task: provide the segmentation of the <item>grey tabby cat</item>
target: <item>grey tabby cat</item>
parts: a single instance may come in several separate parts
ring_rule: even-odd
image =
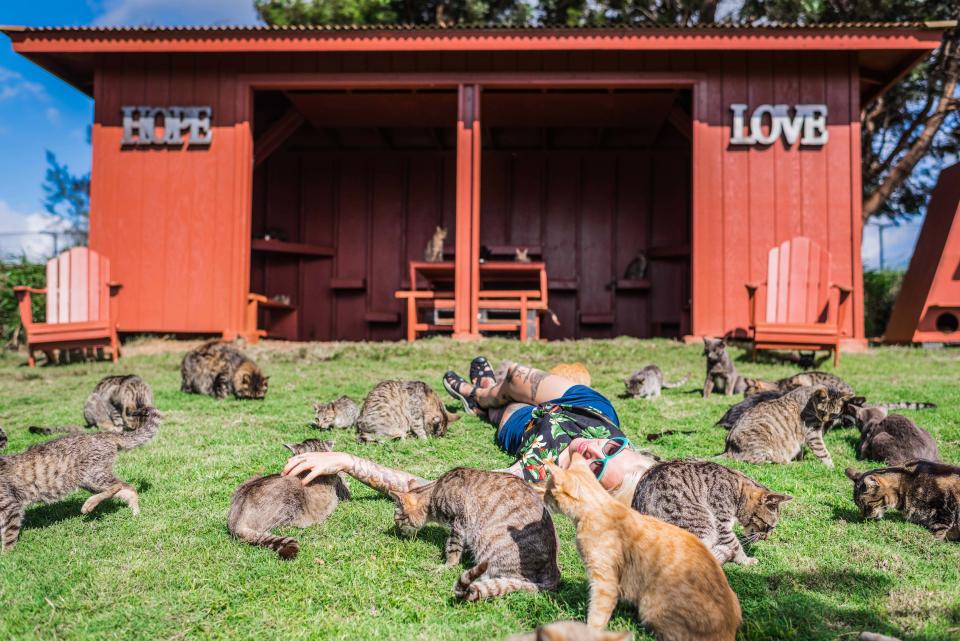
[[[800,387],[778,398],[763,402],[746,411],[727,436],[725,453],[727,457],[752,463],[787,463],[800,457],[805,443],[820,461],[829,467],[833,467],[832,459],[823,442],[824,427],[839,417],[848,396],[834,389],[819,385],[810,387]]]
[[[905,416],[888,413],[884,407],[866,405],[856,409],[856,419],[861,435],[857,455],[858,459],[867,459],[878,460],[892,466],[901,465],[909,461],[920,459],[936,462],[941,462],[936,442],[930,434]]]
[[[181,374],[182,378],[181,391],[212,396],[217,399],[223,399],[230,394],[239,399],[251,399],[262,400],[267,392],[269,377],[265,376],[253,361],[232,344],[214,340],[200,346],[186,354],[181,365]]]
[[[938,540],[960,541],[960,467],[927,461],[912,461],[901,466],[876,469],[861,473],[851,468],[845,470],[846,475],[854,482],[854,501],[865,518],[880,519],[888,509],[898,509],[910,522],[922,525],[930,530]]]
[[[441,437],[446,434],[448,424],[459,419],[458,415],[448,413],[436,392],[426,383],[419,381],[407,381],[389,380],[378,383],[366,397],[357,424],[358,442],[378,442],[386,440],[403,439],[410,434],[425,440],[429,436]]]
[[[513,635],[507,638],[506,641],[632,641],[634,635],[628,631],[612,631],[598,630],[578,621],[557,621],[552,623],[538,626],[535,631],[529,633]]]
[[[721,564],[730,561],[743,565],[755,565],[758,560],[747,556],[733,529],[736,521],[742,525],[748,542],[766,538],[778,522],[780,505],[793,498],[789,495],[773,492],[740,472],[709,461],[681,461],[660,462],[645,473],[636,488],[631,506],[640,512],[685,529],[698,537]]]
[[[314,425],[319,429],[342,428],[348,428],[355,425],[360,414],[360,408],[353,400],[346,396],[341,396],[335,400],[324,404],[314,403],[313,407],[315,414]]]
[[[634,398],[655,398],[660,396],[662,389],[676,388],[686,383],[689,377],[685,376],[673,383],[669,383],[664,380],[664,375],[660,368],[651,364],[633,372],[624,382],[627,393]]]
[[[704,343],[704,354],[706,358],[706,377],[703,389],[703,397],[709,397],[712,391],[724,392],[728,396],[743,392],[746,386],[743,377],[739,375],[733,362],[726,350],[726,344],[724,340],[705,336],[703,339]]]
[[[450,527],[451,531],[445,545],[444,554],[447,566],[459,565],[465,547],[469,549],[476,565],[462,574],[454,588],[455,596],[469,602],[519,591],[554,590],[559,583],[560,573],[557,561],[558,541],[551,516],[540,497],[526,482],[512,474],[465,468],[457,468],[444,474],[435,481],[404,492],[390,492],[396,502],[395,523],[404,535],[412,536],[429,521]]]
[[[319,476],[306,486],[302,485],[300,477],[273,475],[262,477],[256,476],[246,481],[235,490],[228,516],[228,529],[233,536],[252,545],[271,548],[283,559],[291,559],[297,556],[299,549],[299,542],[291,537],[282,537],[271,534],[271,530],[290,525],[302,528],[323,523],[333,512],[341,500],[349,500],[350,493],[341,475]],[[295,455],[310,452],[333,452],[333,442],[311,439],[298,444],[284,445]]]
[[[94,493],[82,506],[81,513],[88,514],[102,502],[115,496],[127,504],[134,515],[139,514],[139,497],[134,487],[117,477],[113,469],[117,452],[134,448],[149,442],[159,431],[161,416],[155,408],[146,408],[136,411],[132,417],[138,426],[136,429],[119,433],[101,432],[73,434],[33,446],[16,455],[0,456],[0,538],[4,550],[10,550],[17,541],[26,508],[37,502],[51,503],[65,497],[80,487]]]
[[[424,254],[424,260],[427,262],[441,262],[443,259],[443,247],[444,241],[447,235],[447,230],[443,227],[437,226],[431,238],[428,242]]]
[[[762,402],[778,398],[784,394],[784,392],[776,391],[762,391],[747,397],[730,407],[727,411],[715,424],[728,430],[732,428],[746,411]]]
[[[745,398],[763,391],[774,391],[787,392],[799,387],[821,385],[838,390],[853,397],[854,391],[850,385],[837,376],[829,373],[817,371],[811,371],[797,374],[775,381],[770,381],[752,378],[744,379],[746,386],[744,390]]]
[[[7,441],[7,436],[1,425],[0,427],[0,450],[6,449]]]
[[[527,248],[521,249],[516,247],[514,257],[514,262],[523,263],[528,263],[532,262],[529,256],[529,249]]]
[[[134,375],[117,375],[104,377],[95,387],[84,404],[84,421],[87,428],[95,427],[108,432],[119,432],[135,427],[130,418],[143,408],[153,407],[153,395],[150,387],[141,377]],[[75,433],[83,430],[77,426],[53,427],[29,426],[30,433],[49,435],[57,433]]]

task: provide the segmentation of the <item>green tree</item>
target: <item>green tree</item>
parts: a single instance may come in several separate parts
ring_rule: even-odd
[[[260,17],[268,24],[283,25],[368,25],[391,24],[429,25],[470,24],[527,24],[531,22],[530,5],[523,0],[288,0],[254,0],[254,6]]]
[[[66,164],[60,164],[55,154],[47,149],[46,153],[47,169],[42,187],[45,195],[43,203],[45,210],[68,225],[67,231],[77,245],[85,243],[89,226],[89,203],[90,173],[79,175],[72,174]]]

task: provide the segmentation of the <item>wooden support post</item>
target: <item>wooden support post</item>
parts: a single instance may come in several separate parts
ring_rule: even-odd
[[[460,338],[479,336],[478,310],[479,306],[479,248],[480,172],[481,141],[480,134],[480,89],[478,85],[462,85],[458,90],[456,197],[454,336]]]

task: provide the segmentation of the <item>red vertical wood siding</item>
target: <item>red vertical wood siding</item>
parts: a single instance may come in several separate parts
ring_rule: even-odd
[[[606,71],[699,73],[693,156],[686,166],[672,154],[618,156],[585,165],[585,159],[552,154],[517,174],[534,185],[528,190],[491,186],[498,160],[485,151],[481,179],[485,189],[481,203],[483,230],[493,202],[531,217],[499,220],[494,233],[541,240],[552,279],[580,278],[579,291],[551,296],[565,328],[544,330],[591,334],[576,318],[581,311],[614,314],[614,324],[603,333],[632,333],[639,327],[680,322],[682,332],[720,334],[747,328],[746,282],[763,279],[769,248],[801,232],[831,252],[833,280],[854,287],[853,316],[846,321],[849,336],[863,337],[859,247],[860,201],[858,133],[858,80],[854,54],[841,52],[753,53],[528,52],[486,53],[400,54],[169,54],[106,56],[97,59],[90,246],[111,259],[115,278],[124,284],[120,301],[120,326],[123,331],[230,332],[241,329],[245,292],[259,287],[290,289],[292,298],[328,301],[328,310],[305,307],[299,318],[302,338],[399,338],[399,325],[365,322],[365,313],[397,309],[386,295],[406,259],[421,255],[424,233],[439,216],[453,233],[455,163],[419,151],[402,160],[355,156],[298,163],[293,201],[322,201],[325,212],[351,212],[298,218],[298,233],[331,239],[338,253],[330,260],[290,259],[296,283],[278,262],[276,274],[265,273],[261,256],[250,254],[251,197],[271,179],[257,177],[258,190],[253,189],[251,116],[242,72],[391,72],[400,80],[404,71]],[[822,102],[828,105],[830,141],[822,148],[772,146],[744,149],[729,146],[729,104]],[[131,104],[211,104],[213,109],[214,142],[206,149],[120,149],[120,106]],[[651,262],[652,291],[628,298],[599,286],[601,269],[613,275],[624,269],[634,250],[671,237],[692,239],[692,264]],[[647,188],[665,179],[692,184],[692,192],[632,193],[623,175],[638,166]],[[400,215],[407,234],[381,259],[386,242],[375,229]],[[329,281],[338,278],[368,278],[365,290],[331,292]],[[675,212],[686,207],[693,210],[693,228],[677,231]],[[294,207],[293,202],[259,195],[254,208]],[[607,244],[603,261],[585,255],[583,243],[594,253]],[[585,211],[606,229],[582,224]],[[413,170],[439,161],[442,172]],[[373,192],[402,201],[388,207]],[[572,245],[563,229],[576,229]]]

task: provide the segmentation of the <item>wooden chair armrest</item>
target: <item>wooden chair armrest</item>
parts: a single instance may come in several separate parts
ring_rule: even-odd
[[[842,285],[835,283],[831,283],[831,287],[838,289],[841,294],[845,294],[849,295],[852,291],[852,288]]]
[[[36,288],[28,286],[15,286],[13,289],[16,294],[33,294],[42,295],[47,293],[47,290],[44,288]]]
[[[839,292],[839,297],[837,315],[837,321],[838,333],[842,334],[844,329],[847,312],[850,302],[852,290],[851,288],[833,283],[831,283],[831,287],[836,288]]]
[[[269,300],[265,295],[253,293],[248,293],[248,301],[251,302],[261,303],[265,303]]]
[[[752,328],[756,326],[757,306],[757,298],[756,293],[758,289],[766,284],[765,282],[749,282],[751,283],[744,283],[748,293],[749,316],[749,326]]]

